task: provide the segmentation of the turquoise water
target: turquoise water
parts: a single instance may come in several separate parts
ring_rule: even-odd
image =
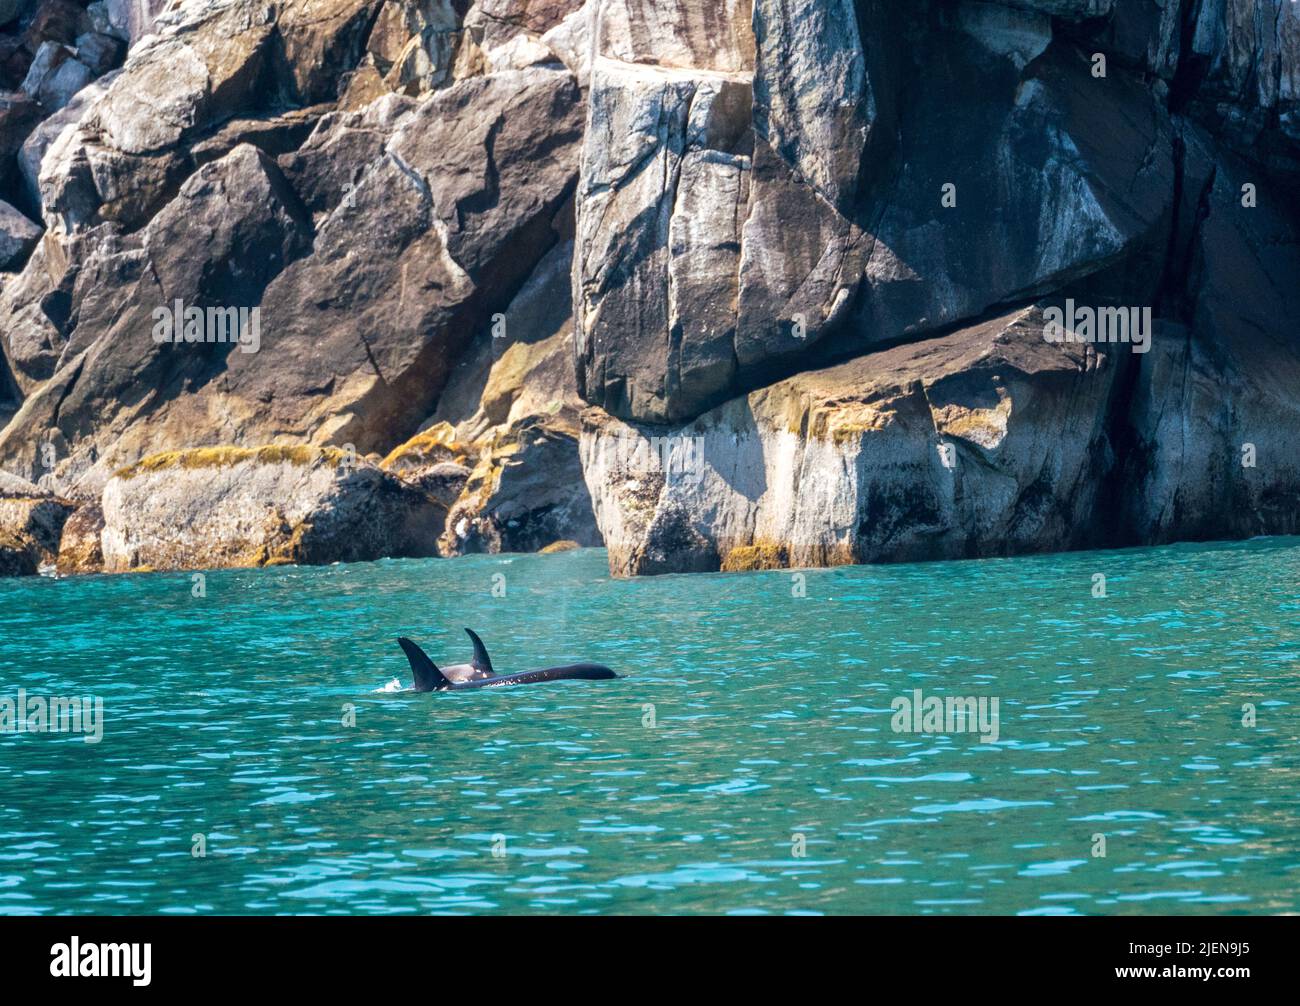
[[[1300,746],[1295,709],[1300,666],[1300,540],[1273,540],[953,563],[807,571],[802,598],[790,572],[609,580],[603,551],[211,573],[199,598],[187,573],[0,582],[0,695],[101,695],[104,737],[96,745],[70,734],[0,734],[0,913],[1247,913],[1300,911]],[[607,662],[626,678],[435,695],[379,691],[410,672],[392,638],[408,633],[444,662],[469,659],[461,624],[480,631],[500,672],[580,659]],[[894,732],[891,700],[919,688],[927,695],[999,698],[998,736]],[[1093,597],[1093,574],[1106,575],[1106,598]],[[1242,726],[1244,703],[1254,704],[1256,725]]]

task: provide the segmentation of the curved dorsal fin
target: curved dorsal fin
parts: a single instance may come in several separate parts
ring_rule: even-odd
[[[420,647],[406,637],[399,637],[397,641],[406,655],[411,667],[416,691],[431,691],[444,689],[451,685],[449,681]]]
[[[486,648],[477,634],[467,627],[463,630],[468,634],[473,644],[473,657],[470,665],[489,676],[494,676],[494,671]]]

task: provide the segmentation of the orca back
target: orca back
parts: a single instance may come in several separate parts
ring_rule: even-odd
[[[459,688],[487,687],[544,682],[562,680],[599,680],[614,679],[619,676],[606,666],[592,663],[579,663],[557,666],[480,679],[453,686]]]

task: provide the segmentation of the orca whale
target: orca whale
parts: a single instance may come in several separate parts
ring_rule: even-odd
[[[441,670],[416,643],[405,637],[399,637],[397,641],[409,661],[414,679],[414,690],[418,692],[470,689],[563,680],[601,680],[618,678],[617,674],[606,666],[592,663],[578,663],[500,675],[494,672],[487,651],[479,637],[472,630],[465,628],[474,645],[474,655],[470,664],[453,665]]]
[[[443,676],[453,683],[461,683],[495,676],[489,655],[479,636],[470,629],[463,629],[470,637],[473,647],[473,655],[469,663],[446,665],[438,669]],[[416,691],[434,690],[431,688],[421,688],[417,679]]]

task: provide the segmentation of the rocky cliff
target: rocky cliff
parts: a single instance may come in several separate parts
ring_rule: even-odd
[[[1288,0],[396,0],[0,0],[0,471],[0,571],[150,568],[541,549],[560,541],[607,545],[615,574],[974,556],[1300,530],[1300,465],[1289,442],[1300,418],[1300,10]]]

